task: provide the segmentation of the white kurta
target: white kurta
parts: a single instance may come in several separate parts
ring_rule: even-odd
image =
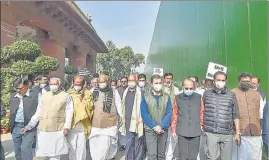
[[[171,127],[169,127],[168,132],[167,144],[166,151],[166,160],[172,160],[173,158],[173,153],[177,144],[177,137],[173,138],[175,137],[172,137],[171,131]],[[174,89],[174,94],[175,96],[180,94],[180,92],[178,88],[174,86],[173,85]],[[172,103],[173,105],[173,102]]]
[[[118,146],[117,148],[118,132],[117,126],[112,126],[114,127],[104,128],[98,128],[92,127],[90,136],[89,137],[89,143],[91,154],[92,159],[95,160],[103,160],[110,159],[114,158],[117,152]]]
[[[63,130],[59,131],[49,132],[45,132],[38,130],[37,133],[36,151],[35,156],[38,157],[53,157],[61,155],[68,154],[68,146],[67,137],[63,134]],[[73,102],[71,96],[67,93],[66,92],[66,96],[65,117],[65,121],[64,128],[66,129],[70,129],[71,127],[72,120],[73,114]],[[39,118],[41,114],[41,103],[39,103],[36,112],[32,117],[30,121],[26,127],[28,130],[33,128],[39,122]]]
[[[86,158],[86,140],[85,135],[84,133],[85,129],[82,123],[78,123],[75,128],[71,129],[68,135],[68,144],[70,145],[69,152],[69,160],[85,160]]]

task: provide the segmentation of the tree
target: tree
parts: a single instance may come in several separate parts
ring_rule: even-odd
[[[1,91],[3,102],[9,107],[9,97],[12,90],[12,83],[16,78],[23,77],[31,75],[44,74],[57,70],[59,66],[58,60],[51,57],[45,56],[41,56],[41,49],[38,43],[28,40],[19,40],[8,46],[1,47],[1,62],[0,60],[1,66]]]
[[[134,73],[136,68],[145,63],[144,59],[145,59],[144,55],[141,53],[135,54],[130,46],[126,46],[122,48],[118,49],[115,44],[111,41],[107,41],[106,45],[108,49],[109,53],[105,54],[98,54],[97,57],[97,62],[100,67],[101,65],[101,72],[104,73],[109,73],[110,77],[114,79],[117,79],[124,76],[128,76],[130,73]]]

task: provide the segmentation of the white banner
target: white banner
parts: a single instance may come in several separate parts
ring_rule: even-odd
[[[161,76],[163,76],[163,68],[154,68],[153,74],[157,74]]]
[[[215,79],[213,77],[216,72],[219,71],[226,73],[227,71],[227,67],[216,63],[210,62],[209,62],[207,71],[206,76],[207,79],[211,79],[211,80]]]

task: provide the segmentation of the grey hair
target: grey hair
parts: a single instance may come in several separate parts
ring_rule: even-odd
[[[57,80],[59,84],[60,87],[62,83],[62,82],[60,78],[54,77],[53,76],[50,80],[50,81],[55,80]]]
[[[95,80],[97,80],[98,83],[99,79],[95,77],[96,78],[92,78],[91,83]]]

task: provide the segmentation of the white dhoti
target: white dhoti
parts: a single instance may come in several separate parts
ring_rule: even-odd
[[[71,130],[70,131],[68,135],[68,142],[70,147],[69,150],[69,160],[85,160],[86,158],[86,140],[84,132],[85,129],[81,123],[78,123],[76,127]]]
[[[63,133],[63,131],[47,132],[38,131],[37,133],[36,150],[35,149],[36,153],[35,156],[38,157],[50,157],[55,159],[59,158],[60,155],[68,154],[68,145],[67,138]]]
[[[117,126],[112,126],[114,127],[104,128],[98,128],[92,127],[91,133],[89,137],[89,144],[91,153],[92,160],[105,160],[114,158],[117,152],[117,148],[118,148],[117,144],[118,138],[118,133]]]
[[[173,155],[175,148],[177,144],[177,138],[172,137],[171,133],[171,129],[169,126],[168,132],[168,136],[166,150],[166,160],[171,160],[173,159]]]
[[[261,160],[262,156],[262,137],[260,136],[241,136],[241,144],[239,147],[234,141],[233,148],[233,155],[232,159],[235,160]]]

